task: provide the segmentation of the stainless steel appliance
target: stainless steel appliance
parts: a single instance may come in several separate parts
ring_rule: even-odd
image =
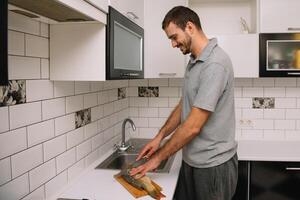
[[[300,76],[300,33],[261,33],[259,39],[259,73],[260,77],[295,77]]]
[[[8,85],[8,41],[7,43],[8,37],[8,30],[7,32],[8,26],[8,7],[7,0],[1,0],[0,3],[0,48],[0,85]]]

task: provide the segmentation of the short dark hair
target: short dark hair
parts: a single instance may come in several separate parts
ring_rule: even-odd
[[[173,8],[166,14],[166,15],[162,23],[162,29],[164,29],[172,22],[177,25],[177,26],[183,30],[185,29],[187,22],[191,22],[200,30],[202,30],[200,20],[198,15],[194,11],[187,7],[181,6],[177,6]]]

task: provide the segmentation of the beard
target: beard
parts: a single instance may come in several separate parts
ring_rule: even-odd
[[[183,54],[185,55],[191,53],[191,41],[192,43],[191,39],[192,40],[190,36],[186,34],[185,33],[185,38],[183,42],[178,46]]]

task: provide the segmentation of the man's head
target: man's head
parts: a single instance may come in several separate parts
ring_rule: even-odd
[[[171,41],[173,47],[176,48],[174,47],[180,48],[180,49],[184,55],[185,54],[191,53],[193,36],[194,36],[196,32],[198,33],[202,32],[202,30],[200,20],[197,14],[192,10],[186,7],[182,6],[179,6],[172,8],[166,15],[162,23],[162,27]]]

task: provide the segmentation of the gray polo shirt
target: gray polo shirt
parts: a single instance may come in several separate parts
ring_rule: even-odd
[[[202,128],[200,132],[191,142],[184,146],[183,151],[183,160],[191,166],[199,168],[205,168],[219,165],[227,161],[236,153],[237,145],[235,138],[235,122],[234,99],[234,76],[231,61],[229,57],[217,44],[217,39],[211,39],[208,44],[204,49],[199,57],[195,59],[191,57],[186,69],[185,73],[183,89],[183,95],[182,114],[181,118],[182,122],[186,119],[190,112],[192,107],[200,108],[211,112],[208,120]]]

